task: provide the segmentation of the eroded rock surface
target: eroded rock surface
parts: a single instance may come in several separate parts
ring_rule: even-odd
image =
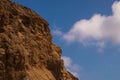
[[[52,43],[52,38],[48,24],[45,20],[36,13],[30,9],[17,4],[8,0],[0,0],[0,80],[79,80],[76,78],[65,69],[63,60],[61,59],[61,55],[62,51],[60,47]]]

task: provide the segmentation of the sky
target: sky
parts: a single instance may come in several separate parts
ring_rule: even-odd
[[[30,8],[36,12],[40,15],[45,19],[46,19],[49,24],[53,38],[53,42],[57,45],[61,46],[63,52],[62,55],[62,59],[64,60],[66,68],[76,76],[80,78],[80,80],[120,80],[120,29],[120,1],[118,0],[36,0],[38,1],[30,0],[27,1],[23,0],[12,0],[14,1]]]

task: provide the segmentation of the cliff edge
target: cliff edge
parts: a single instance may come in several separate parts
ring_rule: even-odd
[[[78,80],[78,79],[68,72],[64,66],[64,63],[62,59],[61,60],[61,55],[62,51],[60,47],[52,43],[52,38],[48,24],[43,18],[36,13],[30,9],[23,6],[19,5],[16,3],[12,2],[9,0],[0,0],[0,80]]]

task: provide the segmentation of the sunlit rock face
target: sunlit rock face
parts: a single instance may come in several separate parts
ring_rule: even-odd
[[[65,69],[63,60],[61,59],[61,55],[62,51],[60,47],[52,43],[52,38],[48,24],[43,18],[36,13],[30,9],[23,6],[17,4],[8,0],[0,0],[0,80],[79,80],[75,77]]]

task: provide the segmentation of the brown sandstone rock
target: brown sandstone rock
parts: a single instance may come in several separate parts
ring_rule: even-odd
[[[10,1],[11,0],[0,0],[0,80],[79,80],[76,78],[70,73],[65,69],[63,60],[61,59],[61,55],[62,51],[60,47],[52,43],[52,38],[48,24],[45,20],[36,13],[30,9],[22,6]]]

